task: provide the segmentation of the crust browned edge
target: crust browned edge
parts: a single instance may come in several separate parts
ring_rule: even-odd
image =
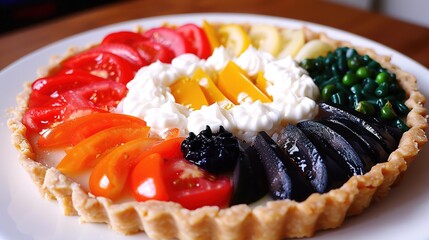
[[[299,203],[290,200],[276,201],[270,201],[265,205],[252,208],[246,205],[238,205],[225,209],[220,209],[216,207],[204,207],[193,211],[182,208],[179,204],[169,202],[149,201],[140,203],[134,202],[115,204],[111,200],[101,197],[95,197],[89,194],[76,183],[53,168],[49,168],[35,161],[35,155],[25,136],[26,128],[20,121],[27,106],[28,97],[31,90],[29,84],[25,84],[25,89],[18,97],[18,107],[12,111],[8,125],[12,132],[13,143],[20,153],[19,161],[29,174],[45,198],[57,200],[65,215],[79,215],[81,222],[108,223],[114,230],[127,234],[143,231],[152,239],[266,239],[270,240],[284,238],[307,237],[311,236],[318,230],[336,228],[342,224],[346,216],[359,214],[373,201],[385,196],[398,178],[405,170],[422,148],[427,139],[425,133],[427,126],[425,103],[425,98],[418,90],[415,77],[401,70],[396,66],[390,63],[390,57],[376,55],[374,51],[370,49],[357,47],[360,54],[367,54],[378,61],[385,67],[396,73],[401,85],[409,97],[406,104],[411,110],[406,119],[406,123],[410,128],[402,137],[398,148],[389,157],[388,162],[379,164],[373,167],[370,172],[360,176],[354,176],[341,187],[324,194],[312,194],[306,201]],[[328,37],[323,33],[316,33],[304,27],[306,40],[320,39],[334,46],[352,46],[347,42],[336,41]],[[54,67],[58,59],[50,65]]]

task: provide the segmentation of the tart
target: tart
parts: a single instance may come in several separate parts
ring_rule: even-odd
[[[267,25],[204,23],[201,28],[195,25],[171,26],[127,32],[113,33],[106,36],[100,44],[84,50],[73,49],[44,70],[41,77],[25,87],[24,92],[18,96],[18,106],[8,124],[13,133],[13,142],[21,155],[20,162],[30,175],[45,198],[57,200],[65,215],[78,215],[83,222],[107,223],[115,230],[127,234],[145,231],[150,238],[209,239],[275,239],[312,236],[317,230],[335,228],[341,225],[346,216],[359,214],[373,201],[385,196],[426,142],[425,130],[427,126],[424,96],[418,91],[415,77],[390,63],[390,57],[377,55],[373,50],[338,41],[304,27],[300,29],[283,29]],[[360,99],[355,106],[352,98],[342,99],[339,92],[325,87],[333,83],[322,74],[325,70],[317,64],[328,61],[328,52],[369,58],[364,67],[373,62],[381,75],[372,77],[379,87],[388,78],[403,90],[404,104],[391,107],[390,102],[372,103],[366,107],[367,101]],[[333,145],[328,136],[334,136],[349,145],[346,149],[357,154],[343,158],[357,160],[348,164],[350,172],[336,185],[310,183],[304,174],[299,173],[299,164],[282,159],[290,155],[288,144],[293,132],[303,135],[321,152],[320,159],[332,158],[332,154],[322,153],[321,142]],[[127,182],[142,181],[140,176],[180,166],[196,179],[214,184],[218,190],[196,205],[174,193],[168,188],[148,196],[147,189],[133,200],[126,186]],[[80,179],[88,179],[85,172],[112,156],[131,141],[154,151],[143,156],[141,161],[132,164],[140,173],[122,176],[122,189],[105,191],[112,179],[103,180],[106,172],[100,173],[95,187],[87,186]],[[253,183],[257,185],[266,180],[267,184],[257,196],[244,199],[235,193],[241,180],[227,180],[241,173],[234,169],[252,155],[256,155],[262,169],[271,170],[282,164],[287,165],[271,173],[299,180],[273,188],[274,179],[267,177]],[[313,79],[308,85],[296,84],[295,105],[303,109],[295,118],[282,108],[281,96],[266,67],[270,63],[278,61],[273,57],[286,58],[300,80]],[[382,137],[380,151],[360,146],[362,152],[374,151],[366,163],[351,139],[359,140],[355,135],[348,137],[339,136],[337,128],[353,130],[361,122],[385,126],[394,121],[393,132],[387,132],[396,143],[386,143]],[[240,156],[235,164],[210,165],[201,163],[201,147],[191,147],[202,138],[222,143],[213,147],[213,151],[232,148]],[[154,75],[165,76],[164,86],[156,85],[151,95],[141,94],[151,105],[136,114],[129,102],[133,103],[132,86],[139,86],[139,77],[153,79]],[[254,52],[253,56],[263,56],[265,75],[246,67],[238,59],[247,51]],[[97,161],[86,160],[88,152],[73,158],[71,162],[81,161],[81,166],[71,165],[64,161],[72,150],[100,146],[102,142],[106,152],[90,152]],[[209,88],[209,92],[224,100],[210,100],[203,87],[190,80],[199,77],[205,80],[213,76],[218,91]],[[245,129],[244,118],[250,119],[256,110],[269,123],[261,127]],[[197,113],[212,101],[216,112],[225,118],[210,122],[200,120],[211,111]],[[234,91],[240,84],[228,86],[231,76],[245,84],[251,82],[244,96]],[[356,83],[346,70],[337,80],[351,89]],[[212,50],[219,45],[218,56],[232,55],[226,65],[212,57]],[[177,121],[171,126],[161,115],[168,115],[172,109],[176,111],[173,120],[182,119],[187,125]],[[177,150],[166,156],[160,147],[155,151],[150,146],[165,146],[167,142]],[[55,132],[62,135],[66,124],[71,125],[65,143],[53,137]],[[214,62],[211,68],[202,68],[200,63],[192,65],[196,57]],[[361,112],[386,119],[370,120],[349,109],[350,105]],[[280,33],[293,38],[289,44],[279,43],[275,36]],[[271,196],[264,204],[246,204],[264,196],[267,190]],[[169,68],[175,65],[182,66],[183,71],[169,77]],[[56,157],[47,157],[59,149],[69,148],[74,147]],[[162,165],[165,159],[182,159],[169,165]],[[144,120],[121,116],[128,111]],[[105,125],[104,129],[82,128],[90,125]],[[298,190],[286,191],[283,186],[298,186]],[[109,64],[97,64],[96,59],[105,58]],[[85,141],[90,136],[99,136],[98,141]],[[367,79],[363,70],[354,73]],[[89,130],[82,135],[71,133],[81,133],[80,128]],[[321,99],[335,103],[315,103]],[[345,102],[347,106],[339,107],[334,104]],[[183,161],[183,154],[193,164]],[[167,42],[162,40],[162,36],[170,36]],[[347,69],[355,68],[352,60]],[[374,157],[381,161],[370,164]],[[205,35],[206,40],[195,41]],[[150,173],[141,173],[150,167]],[[323,67],[333,69],[329,63]],[[172,95],[175,102],[168,101]],[[236,37],[233,42],[227,38]],[[153,163],[139,167],[147,162]]]

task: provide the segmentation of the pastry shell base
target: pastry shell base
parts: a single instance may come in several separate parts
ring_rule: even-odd
[[[143,231],[152,239],[260,239],[271,240],[275,239],[309,237],[319,230],[339,227],[347,216],[359,214],[374,201],[386,196],[392,186],[398,179],[422,148],[427,139],[425,133],[427,126],[426,108],[424,108],[425,98],[418,90],[415,77],[390,63],[390,57],[377,55],[372,49],[356,47],[347,42],[342,42],[331,39],[323,33],[316,33],[304,27],[306,40],[319,39],[328,43],[335,47],[344,46],[354,47],[361,54],[367,54],[383,66],[396,74],[399,81],[409,97],[405,104],[411,109],[406,119],[406,123],[410,128],[401,138],[398,149],[391,153],[387,162],[375,165],[368,173],[350,178],[342,187],[323,194],[314,193],[306,200],[300,203],[289,200],[270,201],[265,204],[252,208],[247,205],[238,205],[223,209],[208,206],[195,210],[184,209],[178,203],[156,201],[115,203],[108,199],[91,195],[78,184],[55,169],[35,161],[35,153],[26,137],[26,127],[20,122],[27,107],[28,98],[31,91],[30,84],[25,84],[23,92],[17,96],[18,108],[12,110],[8,125],[12,132],[12,142],[20,153],[19,162],[23,166],[39,189],[43,197],[57,201],[65,215],[78,215],[81,222],[106,223],[115,230],[125,234],[131,234]],[[58,58],[51,63],[51,68],[61,62]],[[77,50],[72,50],[66,55],[71,55]],[[45,70],[41,74],[45,75],[49,72]]]

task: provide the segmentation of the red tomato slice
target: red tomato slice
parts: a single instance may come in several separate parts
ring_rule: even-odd
[[[166,201],[169,200],[165,185],[163,178],[164,159],[159,153],[155,153],[146,157],[139,162],[134,168],[131,174],[131,186],[133,193],[134,197],[137,201],[156,200]]]
[[[59,170],[64,173],[73,174],[93,167],[102,159],[100,156],[115,147],[135,139],[144,137],[147,138],[149,133],[150,127],[132,126],[119,126],[106,129],[95,134],[87,138],[72,148],[66,151],[66,155],[56,167]]]
[[[183,36],[174,30],[169,28],[163,27],[157,27],[159,28],[154,28],[147,31],[143,34],[145,37],[149,39],[149,41],[153,42],[158,43],[167,47],[172,50],[175,54],[175,56],[178,56],[184,53],[191,53],[192,51],[192,46],[185,40]]]
[[[63,92],[78,88],[93,82],[105,81],[105,79],[89,74],[74,73],[72,74],[62,74],[56,75],[49,77],[40,78],[34,81],[32,85],[32,92],[30,96],[29,107],[39,106],[43,105],[52,98],[58,97],[58,95],[63,93]]]
[[[93,113],[85,116],[61,123],[43,134],[38,140],[38,146],[41,148],[53,148],[73,146],[96,133],[105,129],[118,126],[146,126],[146,123],[142,119],[128,115],[112,113]]]
[[[103,44],[98,46],[90,50],[89,51],[89,52],[96,51],[108,52],[116,55],[121,57],[126,60],[131,64],[132,64],[133,68],[137,70],[143,66],[148,65],[148,61],[147,61],[141,57],[139,53],[135,49],[128,45],[120,43],[105,43]]]
[[[108,111],[117,106],[118,103],[125,97],[127,93],[127,89],[124,84],[110,81],[101,81],[97,82],[94,82],[81,87],[75,90],[75,94],[79,95],[93,103],[95,107],[97,107]]]
[[[110,33],[103,39],[101,44],[105,44],[116,43],[125,44],[131,47],[133,43],[140,41],[146,40],[146,38],[142,35],[138,33],[129,31],[120,31],[118,32]]]
[[[230,179],[227,177],[223,177],[217,178],[211,175],[184,159],[176,159],[168,160],[165,164],[165,168],[164,177],[168,193],[170,200],[179,203],[184,207],[188,209],[196,209],[205,206],[210,206],[227,207],[231,198],[232,190],[232,185]]]
[[[96,112],[102,112],[102,110],[95,108],[93,104],[89,101],[81,96],[73,92],[65,92],[58,97],[50,100],[41,106],[29,108],[24,114],[22,122],[26,126],[28,130],[36,132],[42,132],[51,127],[52,125],[60,123],[67,119],[71,119],[91,113]]]
[[[175,55],[175,54],[172,50],[165,46],[159,43],[148,41],[141,41],[133,44],[133,47],[137,50],[141,57],[147,61],[147,62],[152,63],[158,60],[165,63],[171,63],[172,59],[174,59]]]
[[[82,70],[90,73],[94,75],[125,84],[129,82],[134,76],[134,71],[132,67],[128,61],[114,54],[108,52],[94,51],[89,52],[85,52],[72,57],[63,62],[63,66],[67,68],[72,68]]]
[[[212,51],[210,43],[206,34],[203,29],[194,24],[186,24],[176,29],[176,31],[182,35],[191,45],[193,50],[192,52],[196,55],[202,59],[206,59],[211,55]]]
[[[132,169],[137,163],[139,159],[139,156],[153,145],[162,141],[161,139],[151,138],[140,138],[128,142],[116,148],[104,155],[97,165],[94,168],[90,176],[89,183],[90,192],[96,196],[101,196],[112,199],[120,197],[128,177]]]

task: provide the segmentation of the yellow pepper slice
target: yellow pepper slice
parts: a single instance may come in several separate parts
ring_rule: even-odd
[[[219,29],[218,33],[220,37],[220,41],[223,46],[235,56],[238,56],[247,49],[251,42],[249,37],[248,35],[241,25],[237,24],[225,24],[227,25],[222,25]]]
[[[220,71],[219,78],[217,84],[218,87],[227,98],[231,100],[234,104],[238,104],[249,101],[254,102],[257,100],[259,100],[264,103],[271,102],[271,100],[260,90],[256,87],[248,77],[244,74],[242,69],[237,65],[233,62],[231,60],[221,72]]]
[[[209,104],[212,104],[217,102],[220,106],[226,109],[231,109],[234,105],[218,88],[213,81],[209,75],[200,68],[198,68],[195,72],[192,78],[197,82],[198,82],[200,87],[204,94]]]
[[[200,109],[204,105],[208,105],[206,98],[199,85],[198,82],[193,79],[185,77],[178,80],[170,86],[171,92],[175,99],[177,103],[181,104],[192,110],[196,110]]]
[[[213,49],[214,49],[220,46],[220,43],[217,35],[216,32],[215,28],[208,22],[204,20],[203,23],[203,29],[206,34],[210,44],[212,48]]]
[[[269,84],[265,78],[264,76],[264,72],[260,71],[257,76],[256,81],[256,85],[258,88],[260,90],[267,96],[272,100],[272,96],[268,94],[267,90],[266,89],[269,85]]]

